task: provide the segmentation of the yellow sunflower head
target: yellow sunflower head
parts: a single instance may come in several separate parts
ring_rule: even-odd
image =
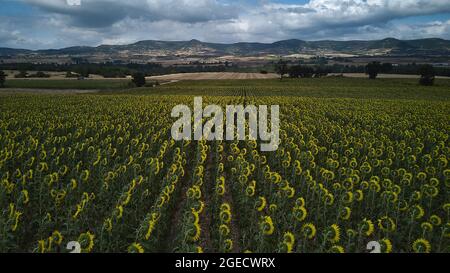
[[[381,250],[385,253],[391,253],[393,248],[392,242],[387,238],[383,238],[385,239],[380,240],[381,248]]]
[[[135,243],[131,244],[128,248],[128,253],[137,253],[141,254],[144,253],[144,248],[138,243]]]
[[[228,224],[231,222],[231,212],[228,210],[222,210],[219,215],[221,222],[221,223]]]
[[[262,196],[260,196],[257,201],[256,203],[256,207],[259,212],[263,211],[266,208],[267,204],[266,198]]]
[[[337,224],[332,224],[329,229],[328,234],[328,238],[332,243],[336,243],[339,242],[341,237],[339,236],[341,235],[340,228]]]
[[[429,220],[432,225],[436,226],[440,226],[442,224],[442,220],[439,216],[435,215],[432,215]]]
[[[197,246],[196,251],[196,252],[200,254],[201,253],[203,253],[203,248],[201,246]]]
[[[310,240],[314,238],[316,235],[316,231],[317,233],[316,227],[311,223],[305,223],[302,228],[302,232],[303,236]]]
[[[450,238],[450,223],[446,223],[445,227],[443,227],[443,231],[445,239],[446,238]]]
[[[395,221],[391,218],[387,216],[385,216],[378,220],[378,226],[382,231],[389,232],[394,232],[396,229],[396,225]]]
[[[351,209],[348,207],[343,207],[339,213],[340,218],[343,220],[349,220],[351,215]]]
[[[433,230],[433,225],[431,223],[427,222],[423,222],[421,225],[421,227],[424,233],[431,233]]]
[[[85,233],[83,233],[79,236],[78,241],[80,243],[82,252],[88,253],[92,252],[92,251],[94,247],[94,243],[95,235],[91,233],[89,231]]]
[[[224,241],[224,249],[227,253],[228,252],[232,251],[233,247],[233,241],[230,239],[228,239]]]
[[[288,243],[286,244],[294,245],[295,243],[295,236],[290,232],[286,232],[283,237],[284,238],[284,242]]]
[[[412,247],[414,252],[417,253],[430,253],[431,251],[431,244],[426,239],[420,238],[422,239],[418,239],[413,243]]]
[[[296,219],[300,222],[304,221],[306,219],[307,215],[307,211],[305,207],[295,207],[293,210],[293,214]]]
[[[260,224],[261,229],[265,235],[272,235],[274,231],[274,225],[271,217],[269,216],[265,216]]]
[[[414,205],[416,206],[412,207],[410,212],[412,217],[413,217],[417,220],[421,219],[425,214],[424,209],[419,205]]]
[[[220,224],[219,231],[220,235],[223,237],[225,237],[229,235],[230,233],[230,229],[227,225],[223,224],[221,226]]]
[[[367,219],[364,219],[361,225],[361,230],[364,234],[364,235],[368,237],[373,234],[374,230],[374,225],[372,221]]]
[[[61,245],[62,241],[63,241],[63,237],[61,233],[57,230],[56,230],[52,233],[53,243],[54,241],[57,245]]]
[[[333,253],[345,253],[345,249],[341,246],[337,245],[335,245],[331,247],[330,252]]]

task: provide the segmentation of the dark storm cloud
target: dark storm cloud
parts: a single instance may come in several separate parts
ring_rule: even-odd
[[[167,0],[163,1],[143,0],[116,1],[114,0],[82,0],[81,5],[77,6],[71,6],[67,4],[66,0],[23,0],[28,3],[48,13],[65,16],[69,23],[79,27],[85,27],[96,28],[107,27],[126,18],[141,19],[145,21],[152,22],[164,20],[169,20],[187,23],[192,23],[234,18],[238,16],[238,9],[234,6],[221,4],[214,0]]]
[[[0,40],[0,46],[10,45],[29,48],[60,47],[76,45],[125,44],[147,39],[162,40],[183,40],[196,39],[213,42],[230,42],[247,41],[270,42],[278,40],[295,38],[308,40],[321,39],[375,39],[387,37],[411,38],[437,37],[450,39],[450,0],[311,0],[306,3],[296,4],[292,1],[287,2],[263,0],[147,0],[81,0],[81,6],[69,6],[65,0],[16,0],[32,8],[36,13],[19,18],[21,23],[15,23],[15,19],[0,16],[0,35],[5,38]],[[414,21],[418,16],[422,16],[421,20]]]

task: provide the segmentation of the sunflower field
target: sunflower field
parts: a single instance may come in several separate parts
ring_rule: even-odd
[[[40,95],[33,94],[0,95],[0,252],[65,253],[69,242],[79,242],[82,252],[153,253],[157,252],[284,253],[368,252],[367,245],[373,241],[379,242],[382,253],[450,253],[450,102],[445,100],[370,98],[336,98],[289,96],[261,96],[256,89],[227,88],[219,96],[211,95],[203,97],[204,104],[233,105],[280,105],[280,146],[276,152],[260,152],[258,141],[174,141],[171,137],[171,109],[178,104],[193,105],[193,95],[137,94]]]

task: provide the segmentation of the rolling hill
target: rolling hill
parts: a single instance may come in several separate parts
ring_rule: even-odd
[[[95,47],[78,46],[60,49],[39,50],[35,51],[22,49],[0,48],[0,58],[23,56],[51,56],[90,57],[102,58],[106,56],[110,57],[121,56],[137,56],[141,55],[159,57],[215,56],[214,57],[230,55],[239,56],[251,56],[284,55],[307,53],[338,53],[362,56],[384,55],[389,56],[450,56],[450,41],[441,39],[401,40],[390,38],[381,40],[363,41],[306,41],[294,39],[275,42],[273,43],[250,43],[244,42],[229,44],[212,43],[202,42],[197,40],[183,41],[161,41],[149,40],[127,45],[102,45]]]

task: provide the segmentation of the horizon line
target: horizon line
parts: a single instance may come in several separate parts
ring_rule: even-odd
[[[0,46],[0,49],[25,50],[30,51],[40,51],[57,50],[61,50],[78,47],[83,48],[97,48],[103,46],[122,46],[133,45],[142,42],[174,42],[183,43],[196,41],[201,43],[212,44],[224,45],[247,44],[253,44],[272,45],[276,43],[287,41],[291,41],[316,42],[370,42],[388,40],[390,39],[400,41],[407,41],[430,40],[435,40],[450,41],[450,40],[445,39],[437,37],[433,37],[413,39],[400,39],[392,37],[385,37],[387,38],[380,39],[366,40],[362,39],[342,40],[329,39],[317,40],[310,40],[294,38],[275,41],[271,43],[269,42],[257,42],[245,41],[225,43],[226,42],[210,42],[199,40],[194,38],[190,40],[158,40],[152,39],[138,40],[134,42],[127,43],[121,44],[100,44],[95,46],[81,45],[75,45],[66,47],[58,48],[35,49],[23,48],[4,47]]]

